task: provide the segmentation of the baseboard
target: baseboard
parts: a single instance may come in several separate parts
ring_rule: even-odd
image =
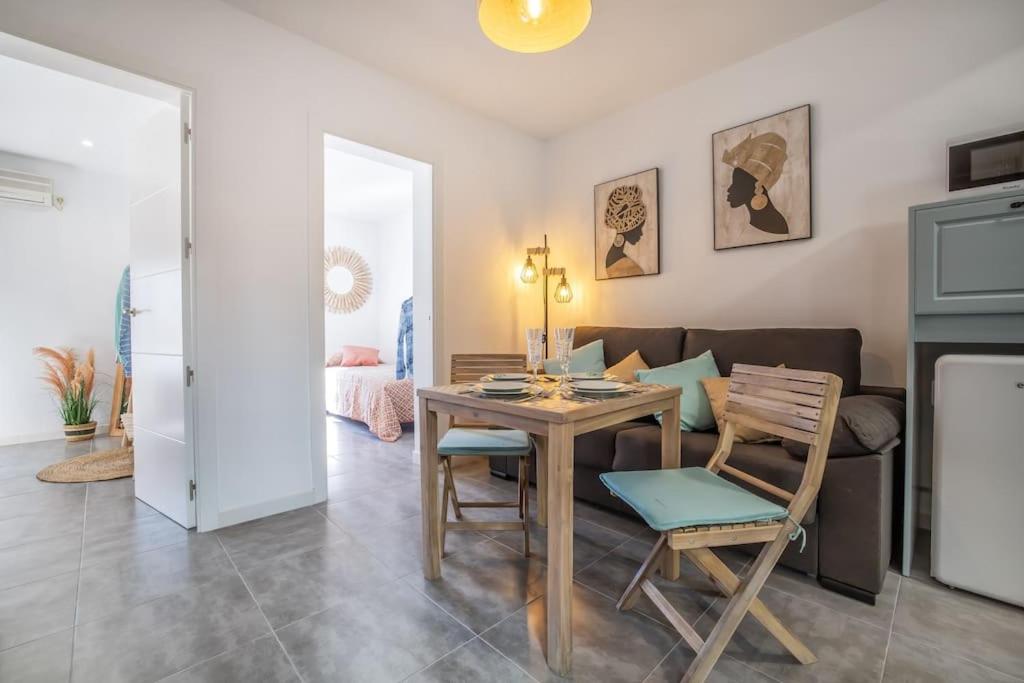
[[[312,490],[252,505],[234,508],[219,512],[215,525],[201,529],[201,531],[211,531],[221,528],[309,506],[323,501],[318,501]]]
[[[24,434],[17,434],[4,436],[0,436],[0,447],[5,446],[33,443],[54,440],[64,440],[64,430],[56,430],[58,431]],[[98,423],[96,430],[96,437],[107,436],[109,429],[109,424],[105,423]]]

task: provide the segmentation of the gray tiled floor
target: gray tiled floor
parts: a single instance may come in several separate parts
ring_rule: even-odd
[[[329,421],[328,502],[205,535],[187,532],[135,499],[131,480],[79,485],[50,485],[35,481],[33,473],[53,460],[108,446],[104,441],[68,447],[59,442],[0,448],[0,682],[101,681],[245,682],[268,681],[554,681],[544,661],[545,562],[544,529],[533,526],[535,556],[523,559],[521,533],[449,533],[443,579],[426,583],[419,572],[418,470],[409,433],[394,445],[380,442],[355,425]],[[813,579],[779,568],[762,594],[765,602],[816,652],[820,661],[806,668],[795,663],[754,621],[745,620],[714,672],[711,681],[1024,681],[1024,611],[942,587],[918,567],[912,579],[891,572],[874,608],[821,589]],[[644,596],[631,613],[616,612],[613,604],[651,544],[649,533],[635,520],[577,502],[574,610],[575,679],[598,681],[678,681],[694,656]],[[706,635],[724,605],[709,583],[684,563],[684,575],[676,584],[656,579],[669,601]],[[509,498],[515,486],[490,476],[483,461],[457,462],[456,477],[464,497]],[[723,558],[738,572],[749,562],[745,555],[725,553]],[[467,510],[467,516],[489,517],[509,511]]]

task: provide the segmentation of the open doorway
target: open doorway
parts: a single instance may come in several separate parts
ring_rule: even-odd
[[[192,336],[191,94],[181,89],[0,33],[0,90],[7,96],[0,114],[0,289],[6,331],[0,344],[0,376],[7,378],[0,400],[0,469],[16,457],[24,474],[24,494],[87,502],[88,490],[116,492],[137,514],[162,514],[184,528],[196,527],[195,476],[189,367],[194,366]],[[41,374],[51,379],[44,389],[38,379]]]
[[[355,480],[373,487],[372,477],[352,473],[351,460],[367,449],[408,464],[415,449],[415,387],[433,384],[434,361],[433,322],[433,245],[432,170],[429,164],[330,135],[323,136],[324,374],[328,484],[327,494],[329,502],[341,489],[352,493]]]

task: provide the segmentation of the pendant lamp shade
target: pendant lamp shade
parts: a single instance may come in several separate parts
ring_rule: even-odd
[[[563,273],[561,280],[555,289],[554,300],[558,303],[567,303],[571,302],[573,295],[571,288],[568,283],[564,274]]]
[[[591,15],[591,0],[478,0],[478,20],[484,34],[497,45],[511,51],[526,53],[538,53],[554,50],[564,46],[576,39],[587,28]]]

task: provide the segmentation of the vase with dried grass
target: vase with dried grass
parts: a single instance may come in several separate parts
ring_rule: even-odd
[[[65,438],[69,442],[87,441],[94,437],[96,429],[96,422],[92,420],[92,413],[98,401],[93,397],[95,374],[95,357],[94,350],[90,349],[83,361],[79,361],[77,354],[71,349],[63,348],[36,347],[33,351],[42,361],[44,368],[43,382],[54,395],[58,403],[58,411],[64,423]]]

